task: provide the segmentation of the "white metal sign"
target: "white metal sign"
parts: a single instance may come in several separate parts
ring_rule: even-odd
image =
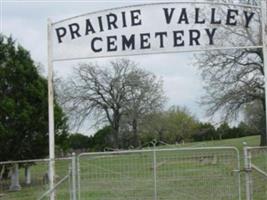
[[[60,21],[52,24],[53,54],[53,60],[79,59],[84,58],[146,54],[185,51],[193,51],[207,49],[255,46],[259,45],[259,41],[255,41],[259,33],[254,31],[260,29],[260,9],[253,7],[222,4],[188,3],[157,3],[125,7],[87,14]],[[251,37],[251,40],[246,39]]]

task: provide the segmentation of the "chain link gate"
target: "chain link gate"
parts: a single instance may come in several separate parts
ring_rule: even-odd
[[[237,149],[233,147],[212,147],[210,148],[190,148],[168,149],[152,149],[132,151],[105,152],[99,153],[83,153],[78,156],[78,199],[83,200],[175,200],[241,200],[240,172],[239,153]]]
[[[0,200],[48,200],[50,195],[53,191],[55,194],[56,200],[68,200],[66,199],[76,200],[76,163],[75,154],[71,157],[61,158],[54,159],[56,172],[55,177],[55,184],[53,189],[49,189],[49,165],[50,159],[35,159],[31,160],[9,161],[0,162]]]
[[[246,175],[245,173],[246,194],[246,200],[266,200],[267,198],[267,147],[245,147],[244,150],[244,164]]]

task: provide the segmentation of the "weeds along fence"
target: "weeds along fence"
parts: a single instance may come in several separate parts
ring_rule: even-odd
[[[241,195],[239,154],[238,150],[232,147],[227,147],[215,148],[190,148],[168,149],[155,149],[132,151],[106,152],[102,153],[84,153],[78,156],[78,192],[79,200],[167,200],[223,200],[227,199],[236,200],[241,200]]]
[[[267,198],[267,147],[245,147],[244,150],[244,168],[246,172],[245,174],[246,194],[246,200],[266,200]]]
[[[0,200],[38,200],[49,199],[49,196],[52,191],[49,190],[49,159],[41,159],[37,160],[13,161],[0,162]],[[71,177],[73,158],[62,158],[55,160],[56,175],[55,176],[56,185],[55,192],[57,200],[63,200],[71,199],[72,193],[73,192],[72,175]]]

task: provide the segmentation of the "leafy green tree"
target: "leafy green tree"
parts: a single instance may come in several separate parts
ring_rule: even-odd
[[[145,145],[155,139],[159,141],[164,141],[164,139],[166,132],[167,116],[166,118],[167,113],[164,111],[160,111],[162,112],[156,112],[145,116],[142,123],[140,137],[142,146],[143,145]]]
[[[69,146],[71,149],[78,150],[82,150],[82,149],[86,150],[90,148],[92,144],[92,137],[88,137],[88,136],[82,134],[76,133],[77,134],[73,134],[69,136]]]
[[[16,160],[40,158],[44,157],[48,155],[48,107],[47,98],[48,94],[47,89],[47,80],[39,75],[36,66],[30,56],[29,52],[15,42],[12,38],[1,35],[0,38],[0,119],[0,156],[1,160]],[[59,146],[64,145],[67,135],[67,127],[66,123],[67,119],[59,105],[55,101],[55,114],[56,142]]]
[[[146,122],[142,128],[142,138],[144,144],[150,141],[148,140],[155,139],[160,140],[167,143],[173,143],[180,142],[184,140],[190,140],[192,135],[196,130],[198,122],[192,114],[184,107],[172,106],[166,111],[151,114],[147,117]]]
[[[110,148],[113,147],[114,139],[112,136],[112,132],[113,130],[111,126],[107,126],[97,131],[94,135],[92,139],[93,141],[93,150],[96,151],[102,151],[106,149],[106,148]]]
[[[217,134],[219,138],[217,139],[221,140],[227,138],[226,136],[229,134],[230,128],[228,124],[228,123],[225,122],[221,124],[217,129]]]
[[[241,122],[238,127],[241,131],[242,130],[243,135],[240,136],[260,135],[261,134],[261,130],[257,129],[256,127],[252,126],[251,125],[244,122]]]
[[[213,140],[217,139],[216,132],[216,131],[213,125],[209,123],[199,123],[197,128],[194,134],[192,135],[192,139],[195,141],[200,141]]]
[[[220,140],[221,139],[225,139],[236,138],[253,135],[260,135],[260,131],[257,131],[254,127],[250,126],[243,122],[240,122],[238,126],[236,127],[229,127],[229,126],[225,121],[222,125],[217,128],[216,133]]]
[[[245,108],[244,111],[244,120],[246,124],[251,128],[249,129],[254,129],[254,131],[252,131],[256,134],[260,133],[265,132],[266,128],[265,113],[263,108],[263,104],[259,101],[256,101],[256,102],[248,104]]]
[[[173,106],[172,105],[167,112],[167,128],[168,132],[167,136],[167,140],[173,143],[180,142],[183,140],[189,140],[197,127],[198,122],[197,121],[194,117],[188,110],[186,107]]]

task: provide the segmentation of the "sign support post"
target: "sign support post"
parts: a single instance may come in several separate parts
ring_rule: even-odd
[[[262,25],[262,45],[263,61],[264,73],[265,91],[265,122],[266,128],[267,126],[267,38],[266,34],[267,34],[266,30],[267,20],[267,13],[266,15],[267,10],[266,6],[266,2],[267,1],[263,0],[261,2],[261,8],[262,8],[261,12],[262,18],[261,17]],[[265,141],[267,144],[267,128],[266,129]]]
[[[48,105],[49,125],[49,178],[50,188],[52,191],[54,187],[55,161],[55,147],[54,120],[54,104],[53,83],[53,67],[52,54],[53,56],[52,49],[52,42],[51,25],[51,21],[52,20],[48,19],[48,32],[47,39],[48,47],[47,51],[48,63]],[[50,196],[50,200],[55,200],[55,195],[54,191],[53,191]]]

